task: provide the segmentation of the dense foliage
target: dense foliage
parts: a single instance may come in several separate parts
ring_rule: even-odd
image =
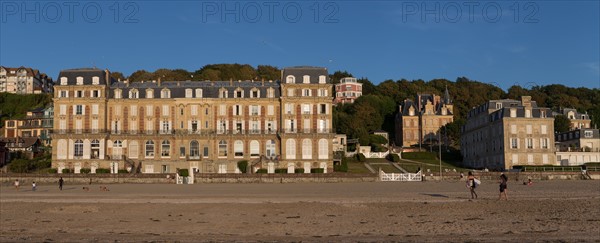
[[[52,94],[29,94],[23,95],[7,93],[0,93],[0,126],[4,126],[4,121],[8,119],[19,119],[25,117],[27,111],[38,108],[47,107],[52,101]]]

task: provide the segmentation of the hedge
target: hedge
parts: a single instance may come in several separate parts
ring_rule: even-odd
[[[343,159],[342,160],[340,165],[334,165],[334,171],[343,172],[347,172],[348,170],[348,168],[347,161]]]
[[[110,169],[104,168],[97,168],[96,171],[97,174],[106,174],[110,173]]]
[[[403,153],[402,156],[405,159],[435,159],[437,158],[435,154],[434,153],[426,152],[405,152],[407,153]]]
[[[324,173],[324,168],[312,168],[311,171],[311,173]]]
[[[127,170],[123,169],[119,169],[118,172],[120,174],[122,174],[129,173]]]
[[[392,154],[391,152],[388,156],[388,160],[389,160],[393,162],[398,162],[400,161],[400,157],[396,154]]]
[[[92,171],[91,170],[90,168],[81,168],[80,171],[80,173],[84,174],[88,174]]]
[[[281,168],[277,168],[279,169],[275,169],[275,173],[282,174],[284,174],[288,172],[287,169]]]
[[[50,168],[49,170],[48,168],[48,173],[53,174],[55,174],[59,171],[55,168]]]
[[[63,170],[62,168],[62,173],[65,174],[71,173],[70,169],[68,168],[64,168]]]
[[[296,168],[294,171],[294,173],[304,173],[304,168]]]
[[[357,160],[361,162],[365,162],[366,161],[366,157],[363,155],[365,154],[359,153],[357,155]]]
[[[267,169],[259,169],[255,172],[257,173],[266,174],[268,172]]]

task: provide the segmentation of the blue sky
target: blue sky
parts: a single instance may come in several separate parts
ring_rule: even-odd
[[[358,77],[367,77],[375,84],[387,79],[424,79],[445,78],[453,81],[460,76],[501,86],[504,90],[515,84],[525,87],[557,83],[573,87],[600,88],[600,1],[496,1],[474,2],[452,1],[161,1],[97,1],[75,2],[49,1],[1,1],[0,6],[0,66],[31,66],[56,78],[61,69],[93,66],[123,72],[126,76],[139,69],[153,71],[158,68],[181,68],[193,71],[207,64],[226,63],[268,64],[280,67],[301,65],[324,66],[331,71],[346,70]]]

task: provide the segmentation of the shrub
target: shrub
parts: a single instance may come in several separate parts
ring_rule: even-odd
[[[311,171],[311,173],[324,173],[324,168],[312,168]]]
[[[294,171],[294,173],[300,173],[298,174],[303,173],[304,173],[304,168],[296,168]]]
[[[96,168],[96,173],[99,174],[106,174],[110,173],[110,169],[104,168],[98,168],[97,170]]]
[[[371,145],[371,148],[373,152],[386,152],[388,149],[386,147],[379,144],[375,144]]]
[[[287,173],[287,169],[281,168],[277,168],[279,169],[275,169],[275,173],[282,174],[283,174]]]
[[[70,169],[68,168],[64,168],[63,170],[62,168],[62,173],[65,174],[71,173]]]
[[[357,160],[360,162],[364,162],[366,161],[366,157],[363,155],[365,154],[359,153],[357,155]]]
[[[334,165],[334,171],[343,172],[347,172],[348,170],[347,160],[343,159],[342,160],[340,165]]]
[[[189,170],[187,169],[179,169],[178,172],[179,175],[183,177],[188,177],[189,175]]]
[[[50,168],[46,171],[51,174],[55,174],[59,171],[55,168]]]
[[[129,173],[127,170],[123,169],[119,169],[118,172],[120,174]]]
[[[267,169],[259,169],[255,172],[257,173],[266,174],[268,172]]]
[[[11,172],[20,173],[25,173],[29,172],[32,168],[32,166],[30,162],[28,160],[24,159],[14,159],[9,165],[9,169]]]
[[[92,171],[91,170],[90,168],[81,168],[80,171],[80,173],[84,174],[88,174]]]
[[[389,160],[393,162],[398,162],[400,161],[400,157],[396,154],[392,154],[391,152],[388,156],[388,160]]]
[[[241,173],[247,173],[248,161],[246,160],[241,160],[243,161],[238,161],[237,163],[238,169],[239,169]]]

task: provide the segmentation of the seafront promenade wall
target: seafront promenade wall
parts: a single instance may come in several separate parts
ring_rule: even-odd
[[[18,178],[22,186],[30,186],[32,181],[36,181],[39,185],[46,184],[56,184],[61,176],[66,183],[73,184],[95,184],[113,184],[117,183],[138,184],[175,184],[175,174],[38,174],[0,173],[0,183],[5,186],[10,185]],[[196,183],[333,183],[356,182],[379,182],[378,174],[358,174],[336,173],[329,173],[327,174],[196,174],[194,179]],[[580,180],[585,179],[580,172],[511,172],[507,174],[510,181],[526,181],[531,178],[533,181],[548,180]],[[441,178],[437,172],[424,177],[424,181],[438,181],[442,179],[446,181],[457,181],[464,180],[459,173],[444,173]],[[500,173],[496,172],[484,172],[480,173],[476,172],[475,175],[484,181],[493,181],[497,180]],[[600,172],[589,172],[591,179],[600,180]]]

